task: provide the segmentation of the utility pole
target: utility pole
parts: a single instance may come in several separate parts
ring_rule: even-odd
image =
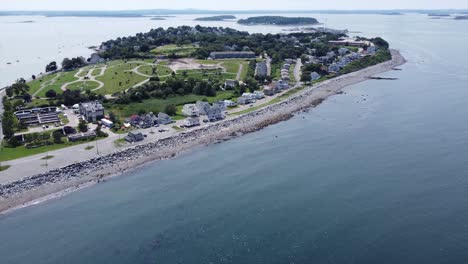
[[[97,136],[96,138],[96,153],[99,157],[99,149],[97,143]]]

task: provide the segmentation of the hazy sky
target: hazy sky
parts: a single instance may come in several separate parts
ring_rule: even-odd
[[[185,9],[189,8],[217,10],[228,10],[264,9],[268,10],[287,9],[291,10],[302,9],[314,10],[323,9],[452,9],[468,9],[468,0],[233,0],[127,0],[0,0],[0,10],[116,10],[139,9]]]

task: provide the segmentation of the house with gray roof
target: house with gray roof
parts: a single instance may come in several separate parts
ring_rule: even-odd
[[[158,115],[158,124],[162,125],[166,125],[171,123],[173,122],[172,118],[168,115],[164,113],[160,112]]]

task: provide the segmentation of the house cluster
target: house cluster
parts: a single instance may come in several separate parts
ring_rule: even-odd
[[[130,143],[138,142],[143,141],[145,136],[140,132],[136,132],[132,131],[130,132],[129,132],[127,136],[125,136],[124,140]]]
[[[362,48],[367,46],[371,46],[373,44],[369,41],[361,40],[357,40],[353,38],[346,38],[342,37],[341,39],[328,41],[329,44],[335,46],[347,46],[358,47]]]
[[[261,77],[266,77],[268,73],[267,65],[266,61],[261,61],[263,62],[258,62],[256,65],[255,75]]]
[[[289,82],[290,80],[289,71],[290,73],[291,64],[294,63],[294,60],[290,59],[286,59],[284,64],[282,65],[281,72],[281,79],[284,81]]]
[[[206,116],[205,122],[214,122],[225,119],[224,111],[229,107],[234,105],[234,102],[227,100],[224,101],[216,102],[212,104],[202,101],[197,101],[196,104],[188,104],[184,105],[182,110],[182,114],[188,118],[184,122],[185,127],[189,127],[196,126],[200,124],[199,117],[202,116]]]
[[[255,53],[250,51],[225,51],[221,52],[211,52],[209,56],[209,58],[214,60],[219,59],[252,59],[256,58]]]
[[[124,126],[127,128],[131,126],[142,129],[144,129],[156,126],[169,124],[173,122],[172,118],[168,115],[164,113],[160,112],[157,116],[152,112],[149,113],[140,115],[133,115],[129,118],[125,120]]]
[[[265,96],[264,92],[260,91],[255,91],[252,93],[243,93],[242,96],[237,99],[237,103],[241,105],[244,105],[254,103],[258,100],[265,98]]]
[[[287,81],[283,80],[278,80],[280,81],[275,81],[264,87],[263,93],[268,96],[271,96],[282,91],[289,89],[289,84]]]
[[[362,53],[354,52],[349,51],[347,48],[340,48],[338,51],[338,55],[334,57],[336,58],[334,60],[328,67],[328,72],[336,73],[340,71],[343,68],[350,63],[363,57],[364,56]]]

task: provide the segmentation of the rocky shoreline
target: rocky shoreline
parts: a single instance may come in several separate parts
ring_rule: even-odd
[[[208,126],[142,145],[133,146],[110,154],[98,157],[26,178],[8,184],[0,185],[0,212],[34,203],[40,199],[58,193],[67,193],[84,185],[88,186],[92,182],[97,183],[103,181],[107,177],[122,173],[136,167],[153,161],[175,157],[179,153],[193,148],[197,146],[202,146],[218,142],[224,139],[228,139],[259,130],[269,125],[277,123],[292,117],[294,113],[316,106],[328,97],[340,93],[344,87],[367,80],[373,75],[391,70],[395,67],[404,64],[405,60],[398,51],[392,49],[392,60],[355,72],[325,81],[313,87],[309,87],[287,99],[283,101],[240,116],[213,124]]]

